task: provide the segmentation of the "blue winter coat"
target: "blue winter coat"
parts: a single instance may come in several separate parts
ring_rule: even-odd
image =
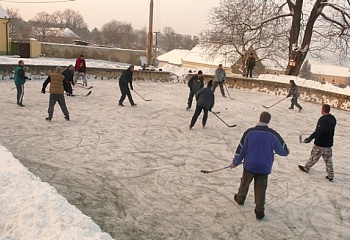
[[[243,165],[244,169],[250,172],[257,174],[270,174],[274,160],[274,152],[281,156],[286,156],[289,154],[289,150],[287,146],[282,138],[277,132],[270,128],[264,123],[258,123],[257,126],[246,130],[242,137],[233,159],[233,164],[236,166],[242,163],[244,159]]]

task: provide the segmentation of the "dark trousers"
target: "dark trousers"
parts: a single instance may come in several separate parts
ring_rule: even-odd
[[[303,108],[298,104],[297,99],[297,98],[292,97],[291,102],[291,107],[289,108],[294,109],[294,105],[298,107],[299,109]]]
[[[188,108],[191,108],[193,99],[194,95],[195,97],[196,92],[194,91],[190,91],[188,99],[188,104],[187,102]]]
[[[135,104],[132,98],[132,97],[129,87],[123,83],[119,82],[120,90],[122,95],[121,96],[119,102],[119,104],[122,104],[126,97],[127,96],[129,101],[131,105],[134,105]]]
[[[197,105],[193,116],[190,124],[191,128],[194,126],[202,110],[204,111],[204,114],[202,120],[202,125],[205,126],[207,121],[208,115],[208,109],[201,106]]]
[[[220,89],[222,96],[226,97],[225,96],[225,92],[223,86],[223,84],[225,83],[221,82],[214,81],[212,89],[214,93],[216,88],[219,84],[220,88]]]
[[[69,113],[65,102],[64,94],[50,94],[49,103],[48,113],[49,115],[49,119],[52,119],[54,110],[54,105],[55,107],[56,102],[58,102],[60,107],[62,111],[65,116],[65,117],[69,117]]]
[[[249,186],[253,179],[254,179],[254,189],[255,203],[256,207],[255,208],[255,212],[259,212],[263,213],[265,208],[264,209],[266,193],[268,179],[268,175],[266,174],[257,174],[244,170],[243,169],[243,174],[241,180],[240,186],[237,194],[236,195],[237,200],[243,203],[244,203],[247,194],[249,189]]]
[[[246,76],[247,78],[249,74],[250,78],[252,78],[253,68],[248,68],[247,71]]]
[[[20,85],[16,85],[17,91],[17,104],[22,104],[24,93],[24,84]]]
[[[68,95],[72,95],[73,91],[72,93],[72,86],[70,82],[64,82],[63,85],[64,85],[64,89],[67,94]]]

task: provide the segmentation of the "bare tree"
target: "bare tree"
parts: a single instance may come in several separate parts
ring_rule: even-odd
[[[268,54],[272,57],[285,56],[284,49],[289,53],[286,74],[293,75],[298,75],[301,67],[308,53],[309,52],[319,56],[328,52],[333,52],[339,55],[339,60],[343,60],[347,57],[349,49],[349,34],[350,0],[340,0],[332,2],[328,0],[309,0],[305,4],[303,0],[252,0],[248,1],[240,0],[222,0],[219,7],[213,10],[210,17],[213,30],[207,30],[202,33],[202,38],[205,43],[214,43],[213,48],[227,44],[233,46],[234,50],[241,55],[250,49],[266,49]]]
[[[144,27],[140,30],[135,30],[134,33],[135,37],[134,44],[134,48],[137,49],[143,49],[143,50],[147,48],[147,31],[146,27]]]
[[[222,0],[219,6],[213,9],[210,14],[210,19],[209,23],[214,27],[209,30],[204,30],[201,34],[202,43],[206,48],[209,54],[218,51],[226,55],[233,52],[240,57],[241,61],[240,66],[241,71],[245,72],[245,62],[250,52],[255,52],[259,53],[259,57],[258,61],[269,59],[275,61],[275,65],[280,63],[279,59],[287,56],[286,51],[288,47],[283,47],[283,43],[287,42],[287,34],[288,30],[285,26],[284,18],[272,18],[275,16],[282,13],[280,8],[277,7],[273,1],[253,0],[248,1],[242,0]]]
[[[38,12],[30,22],[30,26],[31,25],[33,30],[32,31],[33,37],[37,38],[40,41],[46,41],[48,35],[54,35],[54,34],[50,29],[53,25],[53,20],[52,16],[45,12]]]
[[[68,28],[70,29],[82,38],[87,39],[90,37],[90,32],[88,29],[87,23],[84,20],[83,16],[78,12],[71,9],[67,9],[63,11],[57,11],[52,14],[52,23],[56,25],[58,27],[64,28]]]
[[[104,41],[104,44],[124,48],[132,48],[133,43],[135,36],[134,34],[132,25],[129,23],[121,22],[114,20],[111,21],[103,25],[101,30]]]
[[[10,20],[9,27],[9,34],[10,38],[15,39],[29,38],[28,28],[28,24],[22,19],[22,17],[19,12],[18,9],[7,8],[6,11],[8,15]]]

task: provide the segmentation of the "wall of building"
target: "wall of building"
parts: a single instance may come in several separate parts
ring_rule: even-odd
[[[128,63],[136,65],[141,65],[140,56],[146,56],[146,50],[135,50],[112,48],[103,47],[87,46],[83,46],[71,44],[59,44],[47,43],[41,42],[41,53],[47,57],[64,58],[78,58],[80,55],[84,55],[85,58],[111,61],[115,62]]]
[[[7,19],[0,19],[0,55],[7,55],[7,53],[9,50],[8,46],[9,48],[8,29],[8,24],[6,24],[10,21]]]
[[[328,82],[337,85],[342,85],[349,86],[350,84],[350,77],[346,77],[334,76],[319,74],[313,74],[313,78],[315,81],[324,82]]]
[[[41,43],[39,43],[36,39],[32,38],[28,41],[30,41],[30,56],[31,58],[35,58],[41,56]]]

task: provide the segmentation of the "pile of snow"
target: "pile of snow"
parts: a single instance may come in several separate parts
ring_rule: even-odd
[[[58,194],[55,188],[44,182],[30,172],[4,147],[0,145],[0,186],[1,190],[0,199],[0,239],[7,239],[11,240],[20,239],[71,239],[98,240],[96,239],[107,240],[112,239],[109,234],[101,232],[101,228],[79,210],[68,202],[65,198]]]

